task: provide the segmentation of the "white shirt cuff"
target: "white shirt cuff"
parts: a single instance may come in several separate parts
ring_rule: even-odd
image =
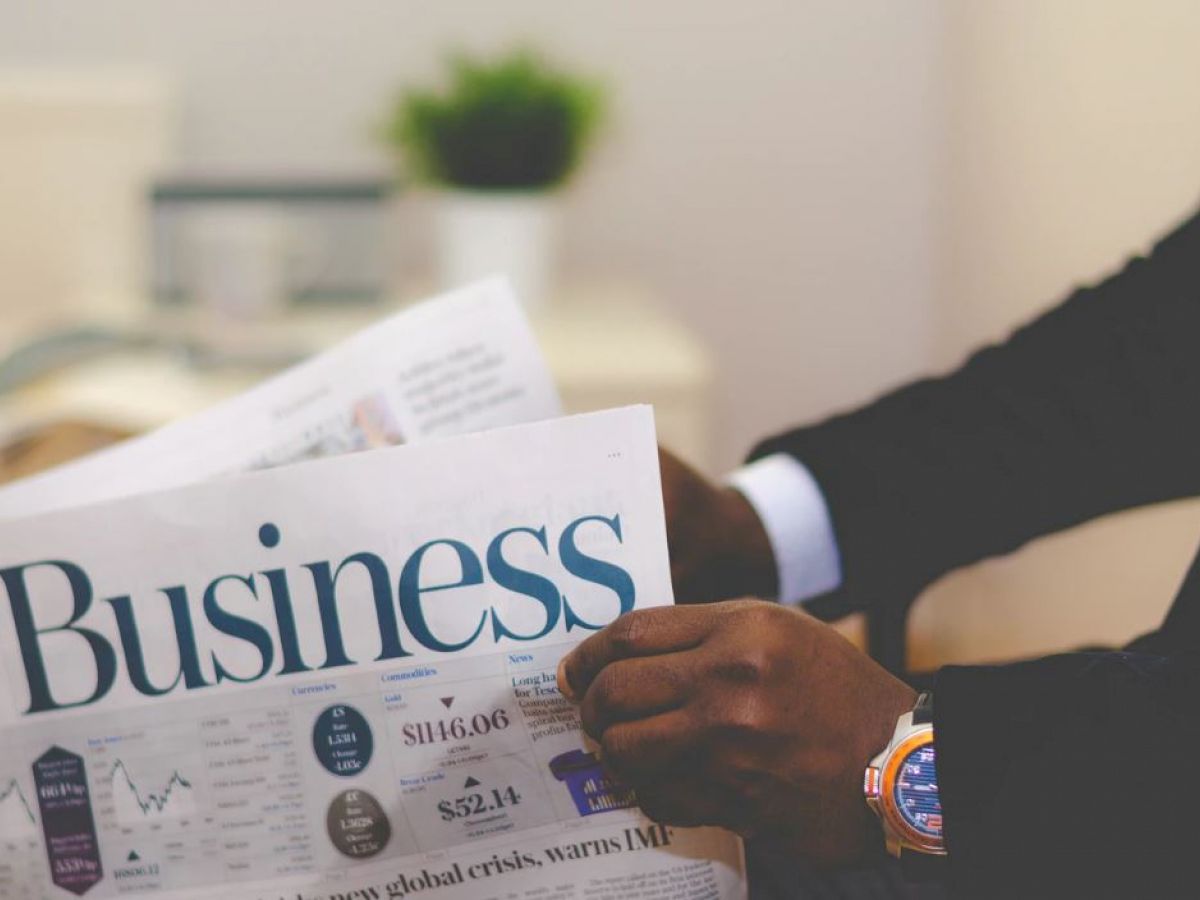
[[[745,496],[762,521],[774,554],[778,571],[779,602],[797,603],[838,588],[842,581],[841,562],[832,523],[824,496],[809,470],[795,458],[785,453],[776,453],[741,467],[729,476],[728,483]]]

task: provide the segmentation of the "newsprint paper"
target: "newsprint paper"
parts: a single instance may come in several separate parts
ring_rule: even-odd
[[[265,900],[357,898],[734,898],[746,896],[740,842],[726,831],[661,827],[640,817],[630,791],[608,778],[555,685],[555,668],[565,649],[625,610],[672,602],[652,413],[637,407],[277,467],[254,446],[250,472],[26,517],[15,508],[0,531],[0,897],[137,896]],[[371,373],[394,410],[409,412],[392,376]],[[156,470],[128,490],[189,480]],[[510,372],[513,387],[537,390]]]
[[[0,517],[15,517],[184,484],[229,473],[553,417],[561,413],[558,395],[527,323],[505,279],[492,278],[407,309],[253,389],[207,411],[115,447],[0,489]]]

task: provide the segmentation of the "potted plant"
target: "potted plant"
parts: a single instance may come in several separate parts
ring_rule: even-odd
[[[603,91],[596,83],[561,72],[530,51],[520,49],[493,60],[479,60],[459,55],[450,60],[448,85],[443,89],[409,89],[398,99],[388,129],[389,140],[401,151],[407,172],[415,179],[440,189],[436,219],[439,276],[445,286],[454,286],[496,272],[507,274],[528,309],[538,308],[547,298],[552,279],[557,233],[556,193],[577,167],[594,133],[603,105]]]

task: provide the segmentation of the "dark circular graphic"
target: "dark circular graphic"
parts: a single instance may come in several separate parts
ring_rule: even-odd
[[[364,859],[372,857],[384,850],[388,843],[391,835],[390,823],[382,807],[373,795],[361,790],[347,790],[336,796],[329,807],[326,823],[329,837],[334,847],[345,856],[355,859]]]
[[[323,711],[317,719],[313,732],[313,748],[318,760],[325,769],[337,776],[351,777],[365,770],[370,761],[373,750],[373,736],[366,718],[353,707],[340,704],[329,707]]]
[[[267,548],[273,548],[278,545],[281,536],[279,529],[275,524],[269,522],[263,524],[259,530],[259,539],[261,544]]]

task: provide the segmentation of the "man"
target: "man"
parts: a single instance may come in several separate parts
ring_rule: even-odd
[[[750,599],[634,612],[584,642],[563,661],[559,679],[613,772],[636,787],[646,814],[669,824],[716,824],[787,847],[796,857],[819,865],[848,866],[880,857],[882,843],[905,838],[903,824],[878,818],[863,798],[868,765],[929,713],[912,689],[858,652],[827,626],[788,604],[818,595],[830,616],[850,612],[877,598],[904,600],[946,572],[1108,512],[1200,493],[1200,221],[1198,215],[1101,285],[1081,290],[1000,345],[982,350],[949,377],[917,381],[857,411],[765,441],[726,489],[716,488],[665,456],[663,478],[677,597],[684,603],[750,596],[778,598],[779,604]],[[1200,874],[1191,855],[1200,835],[1200,561],[1192,566],[1162,627],[1119,652],[1072,653],[1004,666],[951,666],[937,673],[928,748],[936,753],[936,779],[927,776],[915,805],[935,800],[920,823],[944,857],[908,846],[902,856],[950,886],[952,896],[1200,896]]]

